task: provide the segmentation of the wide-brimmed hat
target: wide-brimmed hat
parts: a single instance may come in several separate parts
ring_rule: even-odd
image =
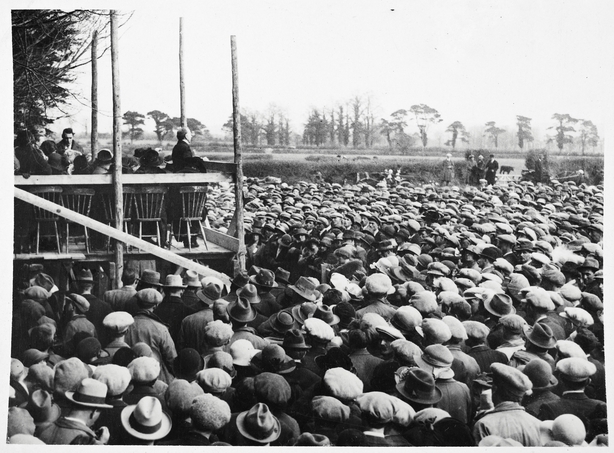
[[[81,270],[77,272],[75,276],[75,280],[78,282],[93,282],[93,275],[90,269],[82,269]]]
[[[282,268],[278,267],[275,272],[275,278],[276,282],[279,282],[288,285],[290,284],[289,280],[290,276],[290,272]]]
[[[222,289],[217,284],[213,283],[209,283],[196,292],[198,299],[211,307],[215,301],[221,298]]]
[[[537,322],[536,321],[535,325],[529,328],[525,331],[526,337],[530,342],[539,347],[546,349],[550,349],[556,347],[556,337],[555,339],[552,329],[548,325]]]
[[[432,374],[425,371],[418,367],[408,369],[404,375],[404,379],[396,385],[397,391],[403,396],[410,401],[422,404],[435,404],[441,400],[442,396],[442,391],[436,386]]]
[[[255,354],[252,358],[251,364],[262,370],[269,371],[277,373],[281,373],[293,370],[296,366],[296,364],[292,358],[288,356],[283,348],[277,344],[269,344],[259,352]]]
[[[58,419],[61,415],[61,411],[59,406],[53,402],[51,395],[47,391],[40,389],[36,389],[30,396],[28,404],[26,408],[32,416],[34,422],[37,426],[43,424],[52,423]]]
[[[285,311],[280,311],[269,318],[270,325],[273,330],[283,336],[287,331],[291,330],[294,326],[294,320],[293,315]]]
[[[275,280],[276,276],[277,275],[270,270],[266,269],[260,269],[260,271],[255,275],[250,276],[250,281],[259,288],[268,289],[280,286]]]
[[[515,314],[516,312],[511,299],[507,294],[503,294],[497,293],[492,298],[484,300],[484,308],[490,313],[496,316],[501,317],[511,314]]]
[[[301,304],[292,307],[291,311],[294,318],[299,324],[303,324],[305,320],[313,316],[318,306],[312,302],[305,302]]]
[[[240,323],[247,323],[254,320],[256,318],[257,314],[256,310],[252,306],[249,300],[241,295],[238,299],[231,303],[227,308],[228,316],[232,319]]]
[[[315,289],[316,285],[304,276],[301,276],[294,285],[289,285],[287,286],[300,296],[307,300],[311,301],[315,301],[319,296],[319,292]]]
[[[108,388],[105,384],[94,379],[88,378],[84,378],[76,391],[68,391],[64,393],[67,399],[76,404],[82,406],[100,408],[112,408],[113,406],[105,403]]]
[[[145,396],[135,405],[127,406],[122,410],[121,417],[122,426],[128,434],[139,439],[146,440],[157,440],[166,436],[170,431],[172,427],[172,422],[170,416],[163,411],[160,401],[156,398],[151,396]]]
[[[160,273],[150,269],[145,269],[142,273],[140,278],[140,282],[159,287],[163,286],[162,285],[160,281]]]
[[[108,149],[102,149],[97,153],[96,160],[100,163],[106,164],[108,163],[112,163],[114,158],[114,157],[110,150]]]
[[[249,410],[238,414],[236,421],[237,428],[244,437],[259,443],[269,443],[278,439],[281,433],[281,425],[279,421],[270,411],[267,405],[263,403],[258,403]]]
[[[260,303],[261,299],[259,295],[256,286],[253,284],[249,283],[244,286],[236,291],[237,296],[246,299],[250,304],[255,305]]]
[[[313,315],[314,318],[320,319],[332,326],[338,324],[340,321],[340,317],[334,314],[329,306],[324,305],[322,306],[317,306],[317,307]]]
[[[414,359],[417,365],[424,370],[430,372],[434,368],[450,368],[454,359],[452,353],[444,346],[439,344],[435,344],[426,347],[424,351],[421,355],[415,355]]]
[[[172,288],[183,289],[188,288],[186,287],[188,286],[183,284],[183,280],[180,275],[170,274],[166,276],[165,282],[163,286],[166,288]]]
[[[305,350],[311,348],[311,346],[305,343],[305,339],[301,331],[297,329],[292,329],[285,334],[282,346],[286,351],[289,350],[303,349]]]
[[[194,271],[188,270],[187,272],[186,270],[185,280],[184,282],[187,287],[191,287],[200,288],[202,287],[198,274]]]

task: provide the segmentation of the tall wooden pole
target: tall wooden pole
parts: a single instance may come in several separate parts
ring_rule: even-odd
[[[98,33],[95,29],[92,36],[91,59],[92,80],[91,91],[91,152],[92,160],[96,159],[98,148],[98,76],[97,53],[97,47]]]
[[[123,191],[121,178],[122,162],[121,123],[120,81],[119,77],[117,17],[116,16],[117,12],[112,10],[110,15],[111,37],[112,90],[113,94],[113,147],[114,157],[113,184],[115,204],[115,228],[121,231],[123,224]],[[118,288],[123,271],[123,243],[115,240],[115,270],[114,287]]]
[[[179,59],[180,93],[180,119],[182,127],[187,127],[187,123],[185,107],[185,92],[184,69],[184,60],[183,37],[183,17],[179,17]]]
[[[234,146],[235,164],[237,165],[235,187],[237,231],[237,237],[239,241],[239,250],[237,256],[240,270],[245,271],[245,248],[244,237],[243,194],[242,144],[241,141],[241,128],[240,113],[239,90],[238,64],[236,42],[236,36],[232,35],[231,40],[232,81],[233,117],[233,130]]]

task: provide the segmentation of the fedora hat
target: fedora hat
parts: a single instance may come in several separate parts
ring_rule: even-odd
[[[295,321],[291,313],[289,313],[286,311],[281,311],[272,315],[269,319],[270,324],[272,329],[283,336],[287,331],[291,330],[294,326]]]
[[[511,299],[507,294],[501,294],[497,293],[492,298],[484,300],[484,308],[490,313],[496,316],[501,317],[511,314],[515,314],[516,312]]]
[[[269,371],[277,373],[281,373],[295,370],[296,364],[292,358],[288,356],[283,348],[278,344],[269,344],[260,351],[255,354],[252,358],[251,364],[260,370]]]
[[[294,285],[290,285],[287,287],[291,289],[297,294],[305,299],[314,302],[319,296],[319,292],[315,289],[316,285],[304,276],[301,276]]]
[[[142,273],[140,278],[140,282],[150,285],[156,286],[159,287],[163,285],[160,282],[160,273],[150,269],[145,269]]]
[[[113,406],[105,403],[107,392],[107,385],[94,379],[88,378],[84,378],[76,391],[69,391],[65,392],[66,398],[77,405],[82,406],[100,408],[112,408]]]
[[[276,276],[271,270],[267,269],[260,269],[260,271],[255,275],[250,276],[250,281],[259,288],[268,289],[280,286],[275,280]]]
[[[303,325],[305,320],[313,316],[315,312],[317,307],[315,303],[309,302],[305,302],[299,305],[295,305],[291,310],[293,316],[296,322]]]
[[[324,305],[322,306],[317,306],[317,307],[313,315],[314,318],[320,319],[332,326],[338,324],[340,321],[340,317],[334,314],[329,306]]]
[[[264,444],[272,442],[279,438],[281,431],[281,425],[279,421],[270,411],[267,405],[263,403],[258,403],[248,410],[237,415],[236,422],[237,430],[246,438],[253,441]]]
[[[285,334],[282,347],[286,350],[306,349],[310,349],[312,347],[305,343],[304,337],[300,330],[296,329],[292,329]]]
[[[282,283],[286,285],[290,284],[289,280],[290,276],[290,272],[282,268],[278,267],[275,272],[275,278],[276,282]]]
[[[202,285],[199,278],[197,273],[193,271],[189,270],[186,273],[185,278],[185,282],[184,282],[187,287],[191,287],[200,288],[202,287]]]
[[[257,289],[255,285],[248,282],[244,287],[237,289],[236,293],[238,297],[246,299],[250,304],[255,305],[260,303],[261,299],[258,294]]]
[[[121,413],[121,418],[122,426],[128,434],[139,439],[146,440],[157,440],[163,438],[170,432],[172,425],[170,416],[163,411],[161,403],[157,398],[150,396],[145,396],[135,405],[131,405],[124,408]]]
[[[533,327],[528,328],[525,333],[528,340],[535,345],[542,348],[546,349],[550,349],[556,347],[556,338],[555,338],[551,328],[548,325],[536,322]]]
[[[82,269],[76,273],[75,280],[78,282],[93,282],[93,275],[90,269]]]
[[[34,422],[37,426],[44,424],[52,423],[60,417],[61,413],[60,407],[57,404],[53,403],[51,395],[47,391],[40,389],[36,389],[30,396],[28,404],[26,408],[32,416]]]
[[[180,275],[170,274],[166,276],[165,283],[163,286],[166,288],[179,288],[183,289],[187,288],[187,285],[184,285],[182,279]]]
[[[222,289],[217,284],[213,283],[209,283],[196,292],[198,299],[211,307],[215,301],[221,298]]]
[[[256,311],[252,306],[250,302],[247,298],[241,295],[227,307],[227,311],[230,318],[240,323],[247,323],[254,320],[257,315]]]
[[[432,374],[418,367],[408,369],[404,376],[404,380],[402,380],[395,386],[398,392],[407,399],[413,402],[423,404],[435,404],[441,400],[442,396],[442,391],[436,385]]]

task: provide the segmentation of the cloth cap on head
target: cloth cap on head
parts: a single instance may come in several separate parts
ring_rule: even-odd
[[[237,416],[236,421],[237,428],[242,436],[250,440],[260,443],[266,444],[274,441],[278,439],[281,433],[281,425],[279,421],[271,412],[266,404],[258,403],[249,410],[241,413]]]
[[[576,382],[582,382],[589,378],[596,373],[596,366],[591,362],[583,358],[571,357],[557,361],[556,369],[559,373],[559,376],[569,381]]]
[[[468,338],[468,336],[464,326],[463,325],[460,320],[452,316],[443,316],[442,320],[448,327],[450,331],[453,338],[464,340]]]
[[[587,355],[579,344],[569,340],[558,340],[556,343],[556,348],[558,352],[558,359],[560,360],[564,358],[575,357],[586,359]]]
[[[527,324],[523,318],[515,314],[507,315],[500,318],[499,323],[508,331],[513,334],[521,334],[524,330],[524,328]]]
[[[160,364],[157,360],[151,357],[137,357],[127,367],[131,374],[133,382],[140,383],[146,383],[154,381],[159,377],[161,369]]]
[[[91,377],[107,385],[107,399],[109,397],[121,395],[126,391],[130,383],[132,377],[130,371],[125,367],[114,364],[107,364],[98,366]]]
[[[533,390],[539,390],[552,387],[558,383],[557,379],[553,375],[551,366],[545,360],[538,358],[534,358],[527,363],[522,371],[529,379],[533,385]]]
[[[359,396],[356,400],[358,407],[372,419],[374,419],[381,423],[387,423],[392,422],[404,426],[408,426],[412,421],[416,413],[410,405],[396,397],[382,392],[372,391]]]
[[[581,446],[585,443],[586,433],[586,429],[582,420],[577,416],[570,413],[558,415],[553,422],[551,430],[554,440],[562,442],[568,446]]]
[[[27,288],[24,292],[25,299],[29,299],[41,302],[47,300],[51,296],[49,292],[44,288],[40,286],[32,286]]]
[[[147,307],[154,307],[161,303],[163,299],[162,295],[157,289],[151,288],[145,288],[137,292],[136,296],[140,305]]]
[[[130,313],[123,311],[117,311],[108,314],[103,320],[103,326],[116,333],[117,334],[123,333],[134,323],[134,319]]]
[[[75,307],[79,312],[84,313],[88,312],[90,308],[90,304],[88,300],[84,297],[80,295],[72,293],[68,296],[70,300],[72,300],[73,303]]]
[[[75,357],[73,357],[62,361],[55,366],[53,383],[54,381],[54,392],[62,394],[68,391],[75,391],[83,379],[89,377],[89,373],[88,368],[82,361]]]
[[[313,317],[305,320],[304,325],[304,329],[307,334],[313,337],[322,341],[329,341],[333,339],[335,335],[333,330],[331,326],[322,320]]]
[[[344,404],[335,397],[320,395],[314,397],[311,401],[311,407],[315,416],[327,421],[342,423],[346,421],[350,418],[351,412],[350,407]]]
[[[227,344],[232,337],[234,332],[233,333],[232,327],[224,323],[220,320],[215,320],[208,323],[204,330],[205,341],[211,346],[221,346]]]
[[[381,339],[387,341],[391,342],[396,340],[401,338],[401,340],[405,338],[403,334],[399,330],[394,327],[390,325],[384,326],[379,326],[375,328]]]
[[[579,288],[572,284],[568,283],[564,285],[559,289],[560,295],[567,300],[571,302],[575,302],[582,299],[582,294]]]
[[[254,377],[254,388],[256,397],[258,401],[274,407],[283,408],[288,404],[291,396],[291,390],[290,386],[285,378],[278,374],[267,372],[263,372]]]
[[[449,275],[450,275],[450,268],[445,265],[439,262],[431,262],[427,267],[427,274],[431,274],[432,275],[445,277]]]
[[[542,270],[542,281],[547,281],[558,287],[564,286],[565,282],[565,275],[557,269],[550,268]]]
[[[324,375],[323,381],[332,396],[339,399],[348,401],[353,400],[361,394],[362,394],[364,384],[355,374],[341,367],[328,369]]]
[[[76,348],[76,356],[80,359],[85,363],[90,363],[93,359],[98,357],[101,353],[102,347],[99,340],[93,337],[87,337],[79,342]]]
[[[209,356],[205,366],[208,368],[217,368],[221,369],[226,372],[234,379],[237,373],[234,368],[232,355],[224,351],[217,351]]]
[[[76,391],[67,391],[65,394],[66,398],[73,403],[80,406],[102,408],[112,408],[113,406],[106,404],[107,388],[106,384],[91,378],[85,378],[80,384]]]
[[[45,363],[41,362],[31,366],[28,371],[27,380],[33,383],[46,391],[53,392],[54,388],[54,370]]]
[[[403,306],[399,307],[391,319],[390,323],[394,327],[403,333],[409,333],[417,326],[421,326],[423,318],[419,311],[415,307],[409,306]]]
[[[229,351],[233,358],[233,364],[237,366],[249,366],[251,362],[252,357],[260,351],[254,348],[253,344],[247,339],[238,339],[231,344]]]
[[[431,344],[441,344],[446,342],[450,340],[452,336],[450,329],[447,324],[443,321],[439,319],[431,318],[424,318],[422,324],[422,330],[424,334],[424,337],[428,339]]]
[[[331,442],[329,438],[323,434],[311,433],[307,432],[301,434],[298,438],[294,444],[294,446],[318,446],[320,447],[331,446]]]
[[[524,373],[517,369],[500,363],[493,363],[490,368],[493,375],[493,385],[503,388],[508,392],[516,396],[524,396],[526,392],[532,389],[533,385],[529,378]]]
[[[444,346],[439,344],[435,344],[426,347],[423,353],[414,357],[416,364],[421,368],[429,372],[433,372],[433,368],[449,368],[452,364],[454,359],[452,353]]]
[[[161,402],[157,398],[150,396],[143,396],[137,404],[125,407],[121,413],[121,422],[124,429],[128,434],[139,439],[146,440],[157,440],[167,436],[172,427],[171,417],[162,410]]]
[[[435,293],[430,291],[422,291],[422,292],[412,295],[410,300],[409,305],[414,307],[420,312],[422,316],[438,311],[437,297]]]
[[[203,390],[199,385],[195,385],[184,379],[176,378],[168,386],[164,394],[164,398],[167,408],[172,412],[173,416],[179,418],[188,416],[194,399],[199,396],[204,394]]]
[[[414,355],[420,355],[422,351],[419,346],[412,342],[404,339],[400,339],[392,342],[391,347],[394,352],[396,358],[400,361],[404,363],[409,363],[414,364]]]
[[[375,273],[367,277],[364,287],[368,294],[377,295],[382,295],[391,294],[394,290],[391,279],[387,275],[379,273]]]
[[[197,382],[203,389],[207,393],[219,394],[225,392],[232,384],[232,379],[230,375],[222,369],[216,368],[208,368],[198,372],[196,376]]]
[[[150,346],[147,344],[143,342],[137,342],[132,348],[137,358],[138,357],[151,357],[153,356],[153,352]]]
[[[594,320],[590,313],[583,309],[578,307],[565,307],[563,312],[560,312],[559,315],[564,318],[569,319],[573,324],[585,326],[590,326],[594,324]]]
[[[468,337],[479,340],[485,340],[490,333],[490,329],[484,324],[480,322],[471,320],[467,320],[462,323],[465,328]]]
[[[216,432],[227,425],[231,418],[231,410],[227,402],[210,394],[203,394],[195,397],[192,402],[189,412],[192,422],[196,429]]]
[[[33,435],[35,431],[36,426],[32,416],[26,409],[17,407],[12,407],[8,409],[7,438],[19,434]]]
[[[544,310],[551,311],[555,309],[555,305],[547,291],[540,287],[536,287],[529,291],[527,293],[525,297],[527,303],[531,305],[536,308],[539,308]]]

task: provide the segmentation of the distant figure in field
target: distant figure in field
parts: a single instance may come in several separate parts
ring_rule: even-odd
[[[454,169],[454,165],[451,159],[451,154],[446,154],[446,158],[443,162],[443,169],[441,183],[443,185],[447,185],[451,183],[453,177]]]
[[[491,154],[487,163],[486,164],[486,171],[485,178],[490,186],[495,184],[496,174],[499,168],[499,164],[495,159],[493,154]]]
[[[542,160],[543,158],[540,154],[534,164],[535,176],[535,183],[540,182],[542,181],[543,173],[543,164]]]
[[[74,132],[72,128],[65,128],[62,133],[62,139],[56,145],[58,153],[66,157],[66,159],[72,164],[76,156],[81,155],[85,155],[89,161],[89,156],[87,156],[83,149],[74,139]]]
[[[466,167],[466,172],[465,183],[468,185],[477,185],[477,183],[475,179],[475,170],[477,165],[475,161],[474,156],[473,154],[470,154],[467,160]]]

